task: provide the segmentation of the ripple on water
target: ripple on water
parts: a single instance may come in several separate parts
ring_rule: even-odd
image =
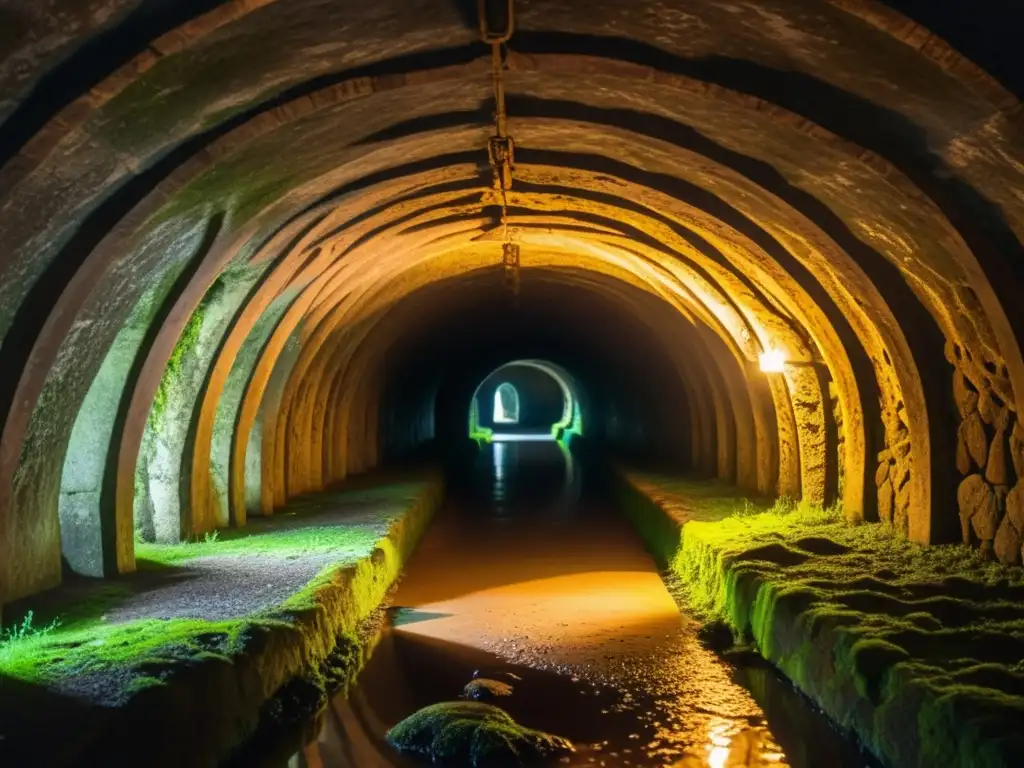
[[[389,727],[423,706],[457,698],[467,683],[476,676],[515,679],[513,695],[501,698],[501,706],[521,724],[564,736],[575,742],[577,753],[561,759],[560,765],[638,768],[669,766],[855,766],[864,765],[853,746],[827,728],[797,696],[795,732],[801,743],[792,761],[774,735],[764,710],[749,692],[735,682],[733,668],[702,645],[684,623],[678,636],[652,653],[634,656],[611,667],[583,664],[545,668],[541,659],[534,665],[513,662],[504,656],[416,635],[404,635],[387,629],[371,660],[350,694],[334,698],[322,731],[291,764],[334,766],[341,768],[411,768],[423,763],[393,751],[383,737]],[[768,685],[771,695],[796,697],[778,680]],[[792,700],[783,709],[794,711]]]
[[[293,764],[339,768],[404,768],[423,764],[392,750],[383,737],[389,728],[425,706],[457,699],[474,675],[504,680],[515,674],[512,695],[501,697],[499,705],[523,726],[569,738],[578,749],[564,765],[649,768],[664,766],[777,766],[847,768],[865,765],[855,749],[784,683],[763,667],[735,669],[699,641],[697,623],[679,610],[636,533],[603,496],[566,494],[561,463],[567,460],[554,443],[531,446],[524,442],[482,464],[481,489],[465,498],[454,496],[427,532],[394,595],[393,622],[349,695],[334,697],[323,729]],[[504,500],[498,505],[488,495],[497,484]]]

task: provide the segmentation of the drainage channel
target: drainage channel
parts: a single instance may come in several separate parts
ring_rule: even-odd
[[[430,761],[398,752],[385,739],[389,728],[424,706],[460,699],[474,680],[494,680],[503,695],[493,701],[522,725],[570,739],[577,750],[554,763],[571,766],[828,766],[851,768],[872,763],[769,666],[751,655],[722,658],[699,641],[699,623],[678,606],[639,539],[595,483],[584,483],[585,473],[556,442],[523,442],[486,448],[461,491],[455,491],[408,564],[372,656],[349,692],[335,696],[302,741],[279,765],[344,768],[413,767]]]

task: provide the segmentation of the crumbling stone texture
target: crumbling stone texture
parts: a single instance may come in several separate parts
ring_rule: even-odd
[[[1021,562],[1021,532],[1024,528],[1022,504],[1021,479],[1024,468],[1024,445],[1020,423],[1011,402],[1003,400],[1007,383],[989,367],[971,365],[970,358],[960,347],[956,347],[952,392],[961,421],[957,429],[956,469],[964,477],[957,493],[963,543],[975,545],[1010,566]]]

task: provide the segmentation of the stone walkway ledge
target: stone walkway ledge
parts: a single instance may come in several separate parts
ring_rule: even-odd
[[[838,512],[792,503],[751,501],[727,484],[624,470],[618,476],[620,502],[661,564],[680,579],[694,610],[706,620],[728,623],[738,641],[752,644],[842,729],[855,735],[864,747],[888,767],[1021,766],[1024,757],[1024,571],[987,560],[982,553],[957,545],[924,547],[902,540],[881,524],[849,525]]]
[[[336,490],[297,499],[272,516],[249,521],[249,525],[178,545],[137,544],[140,572],[114,581],[78,580],[6,609],[23,615],[24,635],[0,644],[0,765],[121,765],[174,766],[213,765],[250,737],[289,684],[304,697],[323,698],[330,688],[351,678],[364,661],[364,641],[357,632],[383,601],[444,496],[441,474],[434,471],[420,471],[399,476],[377,473],[355,479]]]

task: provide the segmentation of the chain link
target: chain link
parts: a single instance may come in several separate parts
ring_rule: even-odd
[[[520,282],[520,245],[512,241],[508,218],[508,193],[512,187],[515,146],[514,140],[507,132],[507,119],[504,82],[505,54],[504,43],[512,31],[512,10],[510,1],[508,11],[508,26],[503,36],[495,37],[490,34],[483,17],[484,3],[480,2],[482,38],[491,44],[492,76],[495,104],[494,124],[495,132],[488,142],[489,159],[492,170],[492,184],[500,203],[502,235],[502,261],[505,284],[511,292],[514,303],[518,301]]]

